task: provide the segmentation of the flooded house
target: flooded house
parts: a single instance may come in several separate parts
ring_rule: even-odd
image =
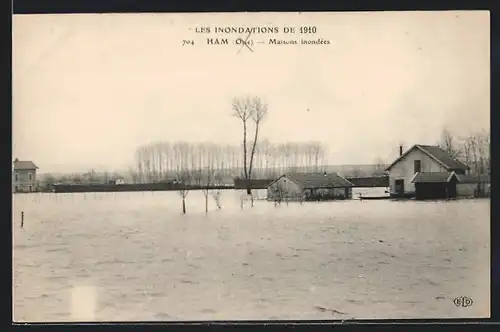
[[[455,158],[438,146],[415,144],[403,154],[403,148],[400,146],[400,156],[386,169],[389,174],[389,183],[391,196],[398,197],[414,197],[421,199],[451,198],[457,196],[457,185],[460,181],[460,176],[465,175],[468,168],[465,164]]]
[[[13,177],[12,186],[14,192],[32,192],[36,191],[36,172],[38,168],[32,161],[22,161],[16,158],[13,163],[13,169],[12,173]]]
[[[352,190],[353,184],[336,173],[328,173],[296,173],[284,174],[269,184],[267,188],[267,199],[273,201],[318,201],[323,200],[346,199],[352,197]]]

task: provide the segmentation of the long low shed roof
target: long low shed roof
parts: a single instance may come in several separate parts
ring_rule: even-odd
[[[304,189],[323,188],[339,188],[352,187],[354,186],[351,182],[340,176],[336,173],[292,173],[283,175],[279,178],[285,177],[296,183]]]

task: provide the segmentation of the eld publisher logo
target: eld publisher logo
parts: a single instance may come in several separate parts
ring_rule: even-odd
[[[454,299],[453,301],[456,307],[468,307],[472,306],[473,302],[473,301],[471,298],[463,296],[462,296]]]

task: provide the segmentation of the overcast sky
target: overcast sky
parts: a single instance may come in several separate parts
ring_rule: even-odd
[[[211,141],[239,145],[242,125],[231,115],[231,97],[247,94],[258,95],[269,104],[269,115],[262,127],[262,136],[274,142],[319,140],[329,146],[329,164],[368,164],[381,156],[387,163],[396,156],[399,144],[434,144],[444,125],[461,135],[490,126],[490,57],[489,12],[442,12],[312,13],[293,14],[260,13],[230,14],[160,14],[16,15],[13,20],[13,156],[22,159],[33,160],[43,172],[84,170],[93,167],[110,170],[127,168],[131,164],[136,146],[158,140]],[[197,34],[193,30],[205,26],[280,27],[317,26],[315,36],[255,34],[250,37],[254,42],[274,38],[299,40],[303,38],[330,40],[330,45],[277,45],[253,44],[254,53],[235,45],[207,46],[205,38],[217,36]],[[195,41],[195,46],[181,46],[183,39]],[[229,35],[230,41],[245,35]]]

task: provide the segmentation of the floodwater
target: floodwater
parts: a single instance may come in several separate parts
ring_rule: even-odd
[[[190,192],[187,198],[187,215],[181,215],[181,197],[175,192],[56,194],[36,194],[14,195],[13,244],[14,321],[129,321],[335,319],[490,317],[490,201],[486,199],[439,202],[393,201],[388,200],[291,203],[275,207],[274,203],[257,200],[253,209],[248,202],[240,209],[240,192],[226,191],[221,194],[222,209],[217,211],[213,198],[209,196],[209,211],[206,215],[203,192]],[[473,306],[457,307],[452,300],[461,296],[472,298]],[[20,227],[20,212],[24,210],[24,229]]]

